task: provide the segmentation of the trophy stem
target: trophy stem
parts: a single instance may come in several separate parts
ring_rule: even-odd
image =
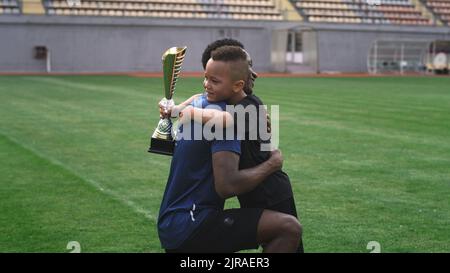
[[[168,118],[164,118],[160,120],[157,127],[154,132],[152,136],[153,138],[157,138],[163,140],[168,140],[173,141],[172,130],[172,121]]]

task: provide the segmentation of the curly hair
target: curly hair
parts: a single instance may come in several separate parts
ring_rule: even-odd
[[[206,69],[206,65],[208,61],[211,57],[211,53],[218,48],[224,46],[236,46],[241,48],[244,49],[244,47],[242,43],[237,40],[229,38],[227,38],[223,39],[217,40],[209,44],[204,51],[202,55],[202,65],[204,69]]]

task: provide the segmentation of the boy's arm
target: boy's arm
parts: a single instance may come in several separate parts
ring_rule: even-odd
[[[167,118],[172,116],[172,112],[177,115],[187,106],[193,102],[196,98],[202,95],[202,93],[191,96],[190,98],[183,102],[168,109],[165,109],[161,103],[162,102],[159,103],[160,111],[160,116],[163,118]]]
[[[202,95],[201,93],[199,94],[197,94],[190,97],[190,98],[183,102],[178,105],[178,106],[183,107],[185,107],[192,103],[195,99]]]
[[[179,116],[182,123],[192,120],[196,122],[204,124],[210,121],[215,124],[222,124],[224,128],[228,127],[233,126],[234,123],[233,116],[228,112],[215,109],[205,109],[188,106],[181,111]]]
[[[230,151],[223,151],[217,152],[212,155],[214,179],[215,187],[216,191],[222,198],[226,199],[252,190],[267,178],[272,173],[282,168],[283,159],[279,150],[275,150],[271,152],[271,157],[266,161],[252,168],[239,170],[239,155]]]
[[[205,124],[210,121],[214,123],[222,123],[224,128],[228,127],[233,126],[234,122],[233,116],[229,112],[212,109],[204,109],[192,107],[190,104],[197,98],[203,94],[196,94],[191,97],[178,105],[174,106],[170,109],[165,109],[160,103],[160,116],[164,118],[165,117],[173,117],[178,116],[181,122],[183,123],[187,121],[193,120],[199,123]]]

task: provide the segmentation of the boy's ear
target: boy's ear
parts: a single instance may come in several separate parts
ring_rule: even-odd
[[[234,82],[233,87],[233,92],[235,92],[236,93],[241,91],[242,90],[243,90],[245,83],[245,81],[244,80],[241,80]]]

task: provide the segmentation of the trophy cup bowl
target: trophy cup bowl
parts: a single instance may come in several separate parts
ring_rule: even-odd
[[[164,97],[161,102],[161,105],[166,109],[175,105],[172,99],[175,89],[177,80],[181,70],[182,63],[184,59],[187,47],[173,47],[166,50],[162,56],[164,89]],[[150,146],[148,152],[166,155],[173,155],[175,141],[172,132],[172,122],[169,117],[161,118],[151,138]]]

